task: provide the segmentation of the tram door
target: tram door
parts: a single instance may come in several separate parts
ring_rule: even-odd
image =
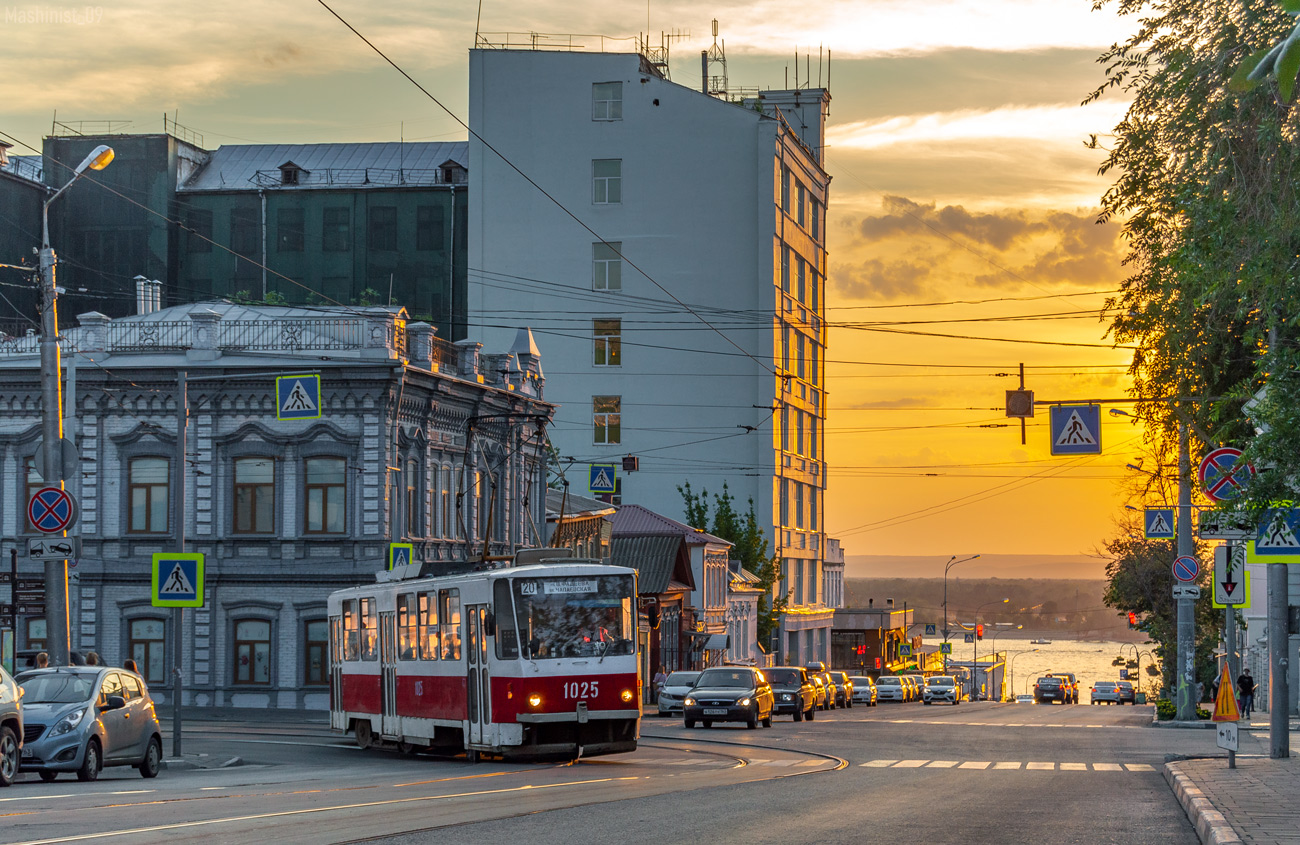
[[[378,622],[379,628],[381,675],[381,735],[394,736],[399,734],[397,716],[395,618],[395,612],[380,612]]]
[[[468,605],[465,613],[468,702],[470,728],[469,743],[484,743],[485,726],[491,722],[489,665],[485,632],[488,605]]]
[[[343,625],[341,616],[330,617],[329,682],[330,688],[331,727],[344,730],[347,726],[346,716],[343,712],[342,697],[342,660],[344,645]]]

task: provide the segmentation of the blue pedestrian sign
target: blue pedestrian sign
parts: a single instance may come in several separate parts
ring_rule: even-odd
[[[594,493],[616,493],[616,472],[613,464],[590,464],[589,469],[589,492]]]
[[[156,607],[202,607],[204,603],[204,555],[199,553],[186,553],[166,552],[153,554],[151,572],[151,604]]]
[[[975,642],[975,635],[968,633],[964,635],[964,642],[969,644]]]
[[[932,636],[937,634],[937,625],[928,622],[925,626],[925,635]]]
[[[277,419],[282,421],[293,420],[314,419],[322,417],[321,404],[320,378],[319,374],[301,374],[276,377]]]
[[[946,655],[952,654],[952,642],[944,642],[940,644],[940,653]]]
[[[414,546],[410,543],[390,543],[388,551],[387,568],[390,571],[399,566],[407,566],[414,562]]]
[[[1100,405],[1059,405],[1050,407],[1050,423],[1051,455],[1068,455],[1101,454]]]
[[[901,643],[899,646],[899,655],[902,657],[908,657],[912,655],[912,647],[910,643]]]
[[[1170,539],[1175,536],[1174,517],[1174,508],[1147,508],[1144,513],[1145,539]]]
[[[1247,545],[1247,563],[1289,563],[1300,562],[1300,509],[1287,507],[1267,509],[1253,541]]]

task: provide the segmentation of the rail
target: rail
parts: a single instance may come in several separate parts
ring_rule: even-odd
[[[286,182],[281,170],[273,168],[257,170],[248,180],[257,186],[270,188],[291,187],[305,188],[338,186],[449,185],[462,185],[467,183],[467,174],[463,168],[321,168],[308,171],[304,170],[295,171],[297,181]]]
[[[591,46],[598,45],[597,52],[608,52],[607,43],[611,46],[631,45],[634,49],[637,44],[636,36],[620,37],[596,35],[562,34],[531,32],[478,32],[475,39],[475,48],[484,49],[549,51],[564,51],[573,52],[585,50]]]

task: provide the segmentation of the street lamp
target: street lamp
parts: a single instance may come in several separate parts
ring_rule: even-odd
[[[42,388],[43,485],[64,487],[62,428],[62,395],[61,370],[56,303],[57,293],[55,274],[56,256],[49,242],[48,207],[88,170],[102,170],[114,159],[114,152],[111,147],[102,144],[95,147],[74,170],[72,178],[43,202],[42,211],[42,244],[39,254],[39,288],[42,298],[42,333],[39,345]],[[67,592],[67,559],[44,562],[47,637],[52,665],[70,665],[70,649]]]
[[[1009,603],[1009,597],[1000,600],[996,600],[985,603],[976,608],[973,626],[975,632],[972,664],[971,681],[971,701],[977,700],[978,675],[978,649],[979,635],[978,637],[979,613],[986,607],[1000,603]]]
[[[949,642],[950,629],[948,623],[947,579],[949,570],[956,565],[979,558],[979,553],[970,557],[958,560],[956,555],[953,555],[945,566],[944,575],[944,597],[943,601],[944,617],[943,639],[945,643]],[[943,666],[944,674],[947,674],[947,654],[943,654]]]
[[[1042,649],[1035,648],[1018,652],[1011,656],[1009,662],[1008,674],[1010,675],[1011,681],[1010,685],[1014,694],[1014,662],[1017,657],[1023,654],[1039,652]]]
[[[992,638],[992,647],[994,662],[996,665],[996,656],[997,652],[996,647],[996,638],[1000,632],[1000,631],[995,628]],[[1008,629],[1010,630],[1022,630],[1024,626],[1023,623]],[[1014,691],[1014,687],[1010,688]]]

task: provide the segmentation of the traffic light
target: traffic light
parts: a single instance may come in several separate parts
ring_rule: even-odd
[[[1128,614],[1128,622],[1129,628],[1133,629],[1137,627],[1137,618],[1135,612],[1130,611]]]
[[[1005,415],[1009,417],[1034,418],[1034,392],[1030,390],[1018,389],[1020,390],[1006,390],[1006,406]]]
[[[855,647],[855,653],[860,656],[866,656],[866,645],[859,645]]]
[[[874,660],[875,664],[875,669],[879,670],[882,669],[882,658],[877,656]]]
[[[977,623],[976,628],[976,636],[977,640],[982,640],[984,631],[984,627],[982,623]]]

